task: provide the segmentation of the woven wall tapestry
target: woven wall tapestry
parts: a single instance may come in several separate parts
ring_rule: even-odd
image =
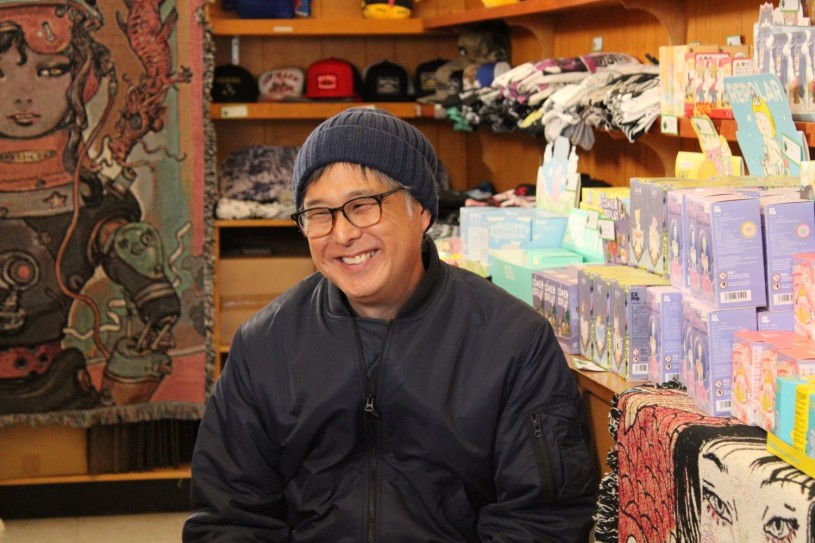
[[[212,140],[206,136],[204,83],[211,62],[206,56],[202,1],[144,0],[0,0],[0,309],[0,426],[18,422],[68,424],[77,426],[174,418],[195,419],[202,413],[212,360],[206,331],[209,313],[205,249],[208,237],[209,152]]]
[[[612,405],[610,428],[617,444],[608,461],[614,472],[606,474],[601,485],[595,539],[600,542],[653,543],[685,542],[690,543],[724,542],[755,543],[778,542],[811,542],[815,536],[815,480],[767,451],[766,432],[757,427],[745,425],[733,417],[712,417],[701,411],[684,391],[664,386],[642,385],[625,390]]]

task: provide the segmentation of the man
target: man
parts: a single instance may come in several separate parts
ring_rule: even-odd
[[[441,263],[433,243],[425,235],[437,214],[436,174],[440,164],[428,140],[413,126],[377,109],[351,108],[325,121],[307,138],[294,163],[293,186],[298,212],[293,215],[307,239],[318,272],[286,292],[242,326],[231,345],[228,363],[215,388],[202,422],[192,463],[192,515],[184,526],[184,541],[430,542],[479,541],[551,542],[587,541],[595,505],[594,471],[581,422],[579,393],[548,323],[530,307],[476,275]]]

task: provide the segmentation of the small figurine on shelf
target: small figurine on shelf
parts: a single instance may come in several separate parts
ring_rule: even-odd
[[[412,13],[412,0],[363,0],[362,7],[363,14],[365,18],[374,19],[402,19],[409,18]]]

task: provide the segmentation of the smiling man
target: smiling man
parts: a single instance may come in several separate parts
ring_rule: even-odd
[[[436,218],[438,159],[427,138],[411,125],[377,109],[351,108],[322,123],[306,140],[295,161],[293,187],[298,210],[293,216],[308,241],[318,272],[286,292],[242,326],[232,343],[226,368],[215,387],[200,428],[192,465],[192,514],[184,528],[184,541],[430,542],[478,541],[587,542],[595,506],[596,483],[577,388],[548,322],[528,306],[475,274],[443,264],[426,232]]]

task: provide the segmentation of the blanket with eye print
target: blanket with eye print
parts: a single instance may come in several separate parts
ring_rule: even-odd
[[[627,390],[614,399],[608,426],[616,444],[608,459],[613,471],[605,476],[601,484],[595,541],[633,543],[692,542],[786,543],[812,541],[815,536],[815,480],[768,452],[766,446],[766,433],[759,428],[745,425],[734,418],[711,417],[702,412],[678,385],[642,385]]]
[[[207,122],[212,48],[206,31],[203,0],[48,0],[0,0],[0,265],[0,427],[19,423],[81,426],[166,420],[196,420],[202,415],[214,358],[207,324],[210,313],[210,250],[213,139]]]

